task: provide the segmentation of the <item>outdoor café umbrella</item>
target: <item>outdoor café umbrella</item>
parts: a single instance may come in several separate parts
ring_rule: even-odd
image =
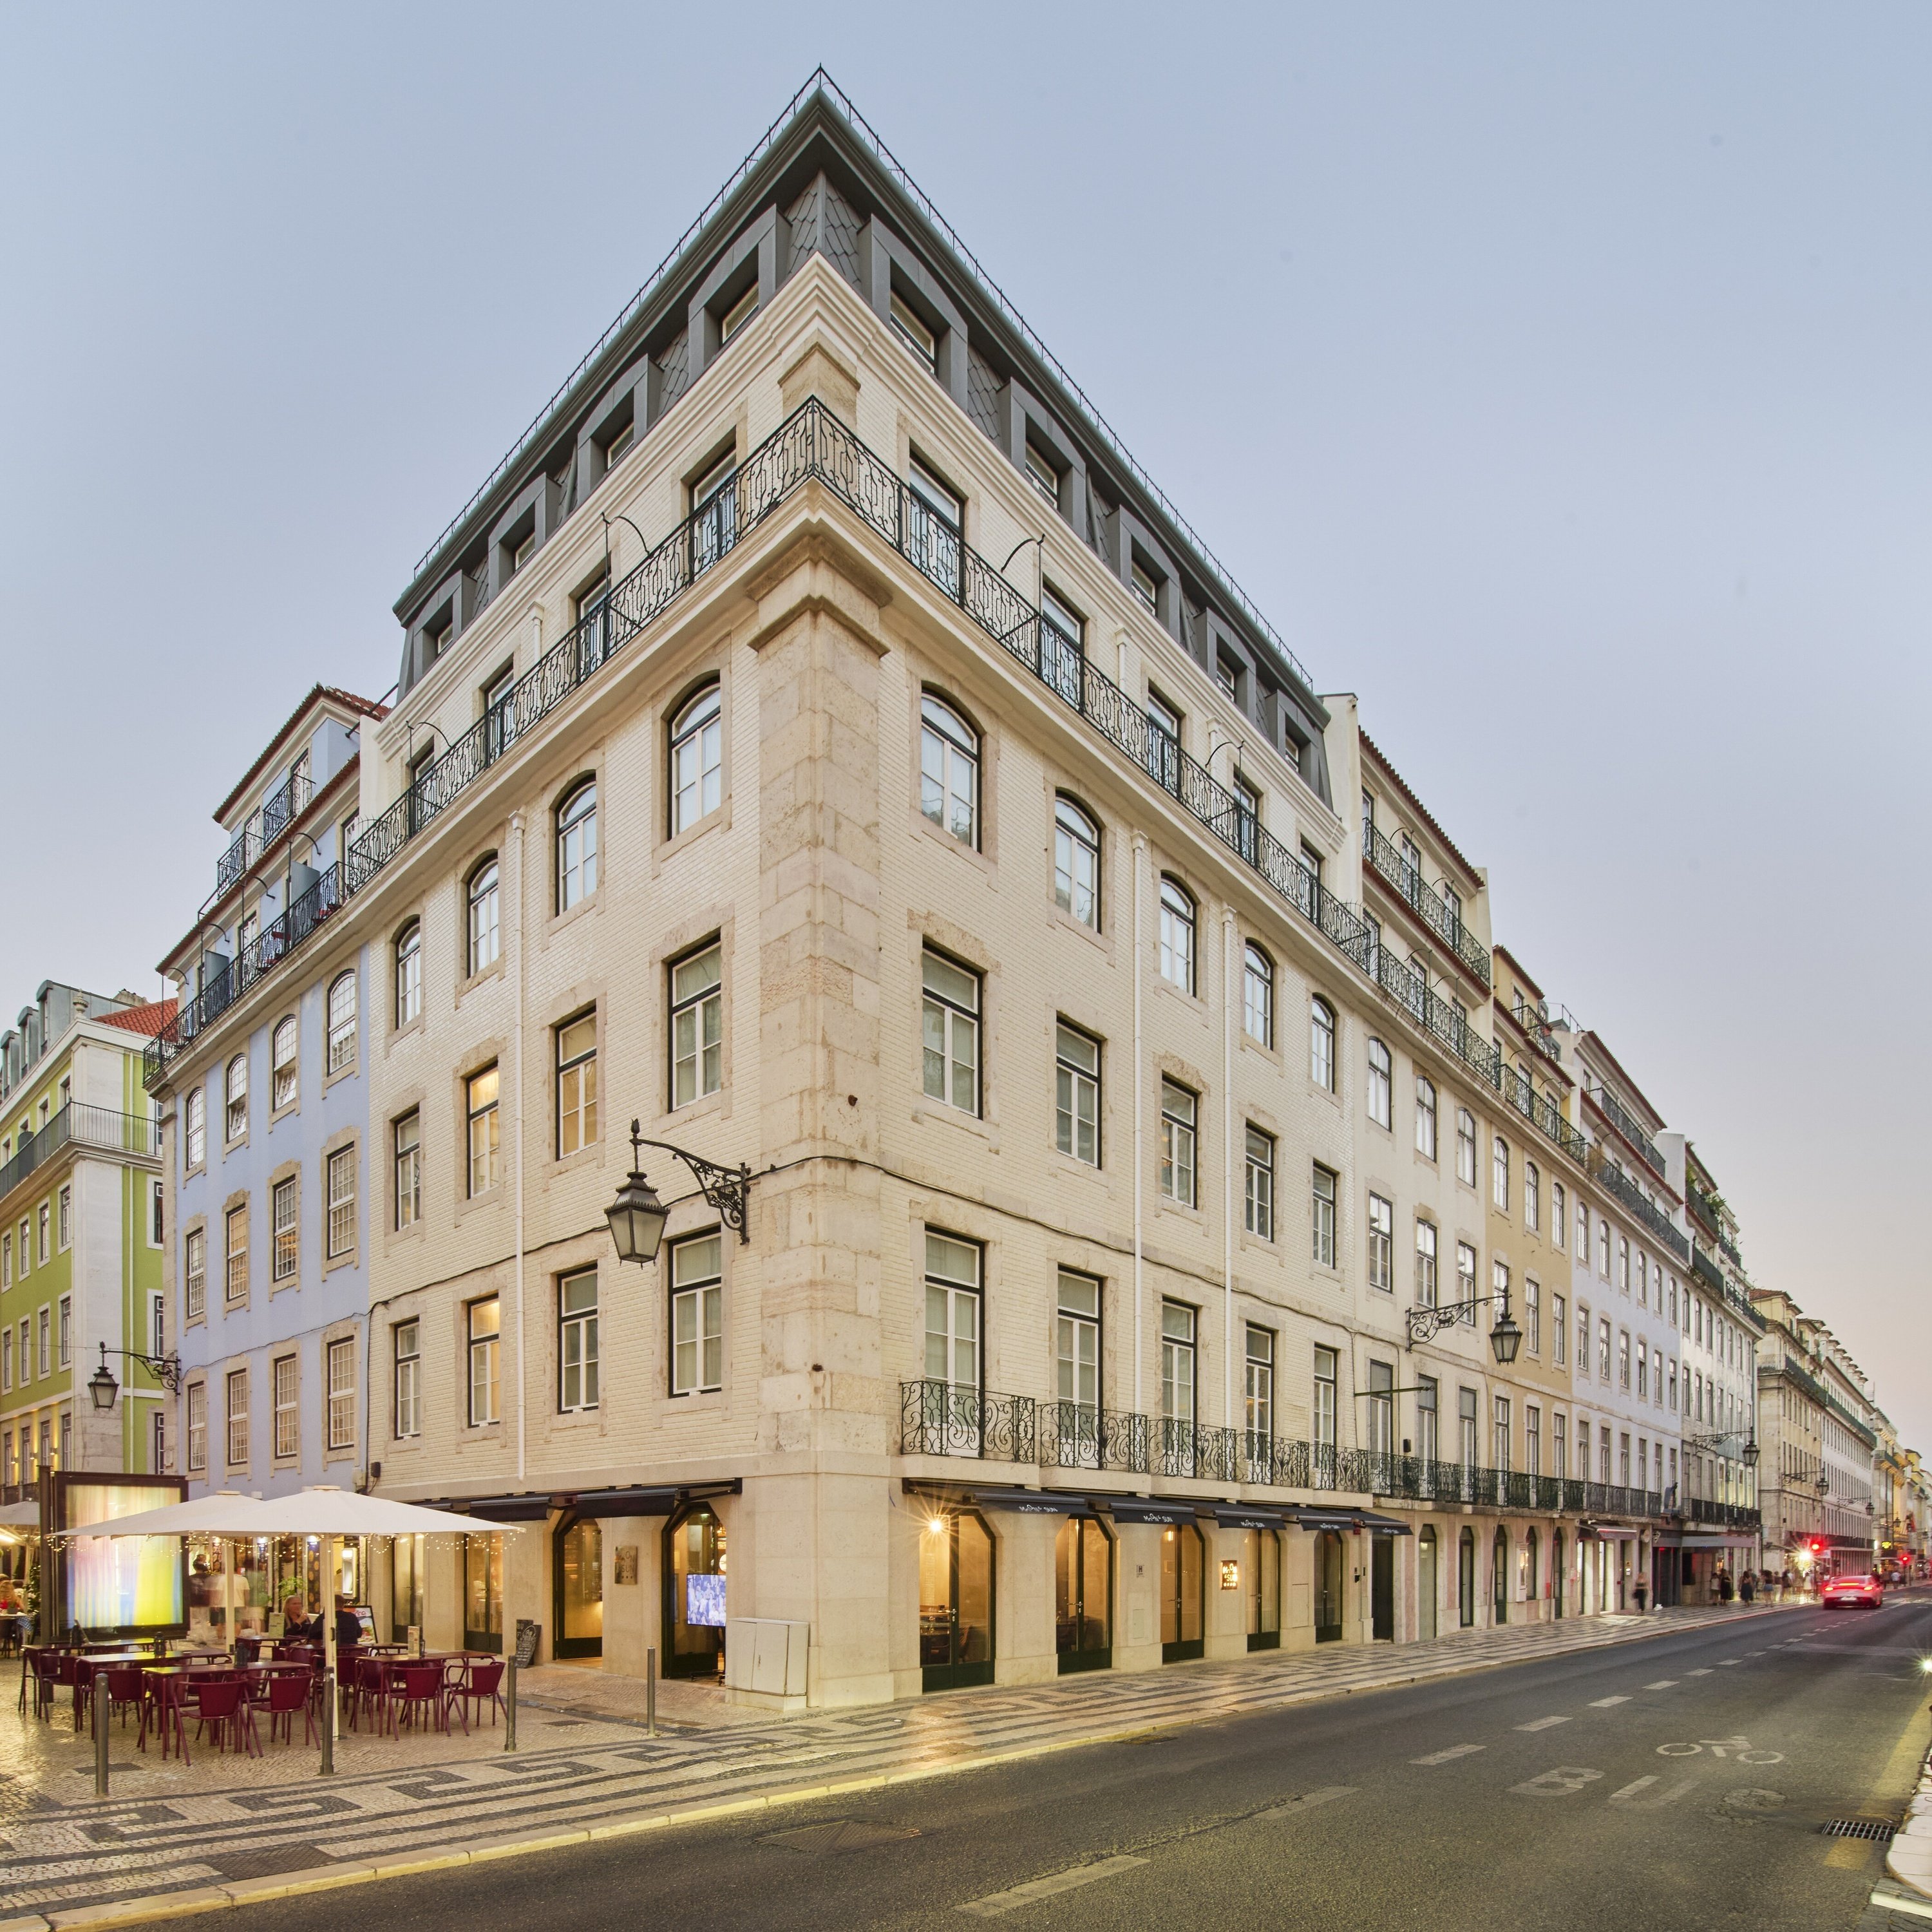
[[[314,1485],[284,1496],[260,1499],[226,1490],[185,1502],[70,1530],[65,1535],[93,1537],[200,1533],[235,1539],[278,1534],[328,1537],[332,1553],[327,1574],[334,1577],[341,1539],[354,1536],[464,1533],[473,1527],[471,1519],[456,1514],[368,1496],[332,1485]],[[338,1663],[333,1604],[324,1619],[326,1665],[333,1672]],[[491,1523],[491,1531],[514,1530],[519,1526]]]

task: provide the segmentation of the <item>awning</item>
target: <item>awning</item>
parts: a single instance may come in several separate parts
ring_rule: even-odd
[[[1744,1532],[1674,1534],[1668,1532],[1660,1533],[1655,1540],[1656,1547],[1694,1551],[1755,1548],[1757,1539]]]
[[[1230,1528],[1279,1531],[1289,1526],[1289,1518],[1283,1509],[1220,1502],[1209,1502],[1196,1505],[1198,1513],[1213,1520],[1222,1527]]]
[[[527,1494],[473,1498],[452,1498],[446,1507],[459,1514],[464,1514],[494,1523],[546,1521],[552,1504],[548,1494]]]
[[[1580,1527],[1580,1535],[1585,1539],[1609,1541],[1636,1540],[1640,1533],[1636,1528],[1622,1526],[1585,1524]]]
[[[1309,1505],[1288,1505],[1288,1519],[1304,1530],[1346,1532],[1362,1530],[1385,1535],[1403,1535],[1413,1534],[1412,1526],[1401,1520],[1370,1510],[1320,1507]]]
[[[658,1486],[606,1490],[579,1493],[568,1508],[578,1517],[600,1518],[603,1517],[668,1516],[678,1506],[682,1493],[677,1487]]]
[[[37,1498],[0,1506],[0,1526],[16,1529],[24,1528],[38,1528],[40,1519],[40,1506]]]
[[[1172,1501],[1121,1496],[1094,1497],[1094,1502],[1105,1505],[1116,1522],[1133,1524],[1148,1524],[1170,1527],[1191,1524],[1196,1520],[1196,1505],[1190,1500]]]
[[[1091,1506],[1086,1496],[1066,1492],[1029,1490],[1021,1487],[990,1486],[974,1487],[970,1492],[971,1502],[979,1507],[1024,1514],[1061,1515],[1084,1515],[1093,1513]]]

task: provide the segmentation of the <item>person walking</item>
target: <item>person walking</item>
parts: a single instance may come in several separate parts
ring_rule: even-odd
[[[1756,1594],[1754,1574],[1748,1570],[1744,1573],[1739,1585],[1739,1593],[1742,1600],[1748,1605],[1752,1602]]]
[[[1640,1577],[1634,1583],[1634,1593],[1636,1611],[1640,1615],[1645,1614],[1647,1610],[1647,1586]]]

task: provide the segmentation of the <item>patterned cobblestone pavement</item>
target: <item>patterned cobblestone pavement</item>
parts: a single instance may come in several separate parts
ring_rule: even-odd
[[[1598,1618],[1456,1634],[1426,1643],[1270,1653],[1131,1675],[1095,1673],[1037,1686],[998,1688],[779,1720],[727,1708],[716,1691],[682,1684],[661,1686],[660,1736],[645,1734],[641,1683],[555,1666],[525,1673],[518,1752],[506,1753],[502,1730],[386,1738],[346,1735],[333,1778],[321,1778],[312,1747],[277,1745],[260,1760],[196,1750],[189,1766],[136,1750],[132,1732],[114,1733],[114,1796],[93,1797],[92,1738],[76,1737],[65,1712],[51,1725],[0,1708],[0,1906],[26,1926],[87,1906],[471,1848],[501,1838],[798,1794],[832,1784],[919,1775],[1161,1725],[1203,1722],[1279,1705],[1591,1649],[1768,1610],[1735,1608]]]

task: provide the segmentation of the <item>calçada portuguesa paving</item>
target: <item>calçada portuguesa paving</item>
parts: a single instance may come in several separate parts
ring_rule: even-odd
[[[1126,1676],[1086,1675],[1043,1685],[985,1690],[780,1720],[728,1708],[708,1686],[660,1685],[658,1736],[647,1735],[640,1682],[565,1666],[524,1672],[518,1751],[505,1752],[502,1728],[380,1737],[344,1730],[333,1777],[321,1778],[314,1746],[277,1743],[249,1760],[196,1748],[188,1766],[136,1750],[134,1728],[112,1731],[112,1796],[94,1798],[93,1739],[75,1735],[64,1693],[52,1723],[0,1709],[0,1932],[250,1902],[291,1888],[343,1883],[765,1804],[926,1776],[1153,1729],[1622,1643],[1705,1622],[1778,1614],[1775,1608],[1735,1606],[1458,1632],[1427,1642],[1270,1653]]]

